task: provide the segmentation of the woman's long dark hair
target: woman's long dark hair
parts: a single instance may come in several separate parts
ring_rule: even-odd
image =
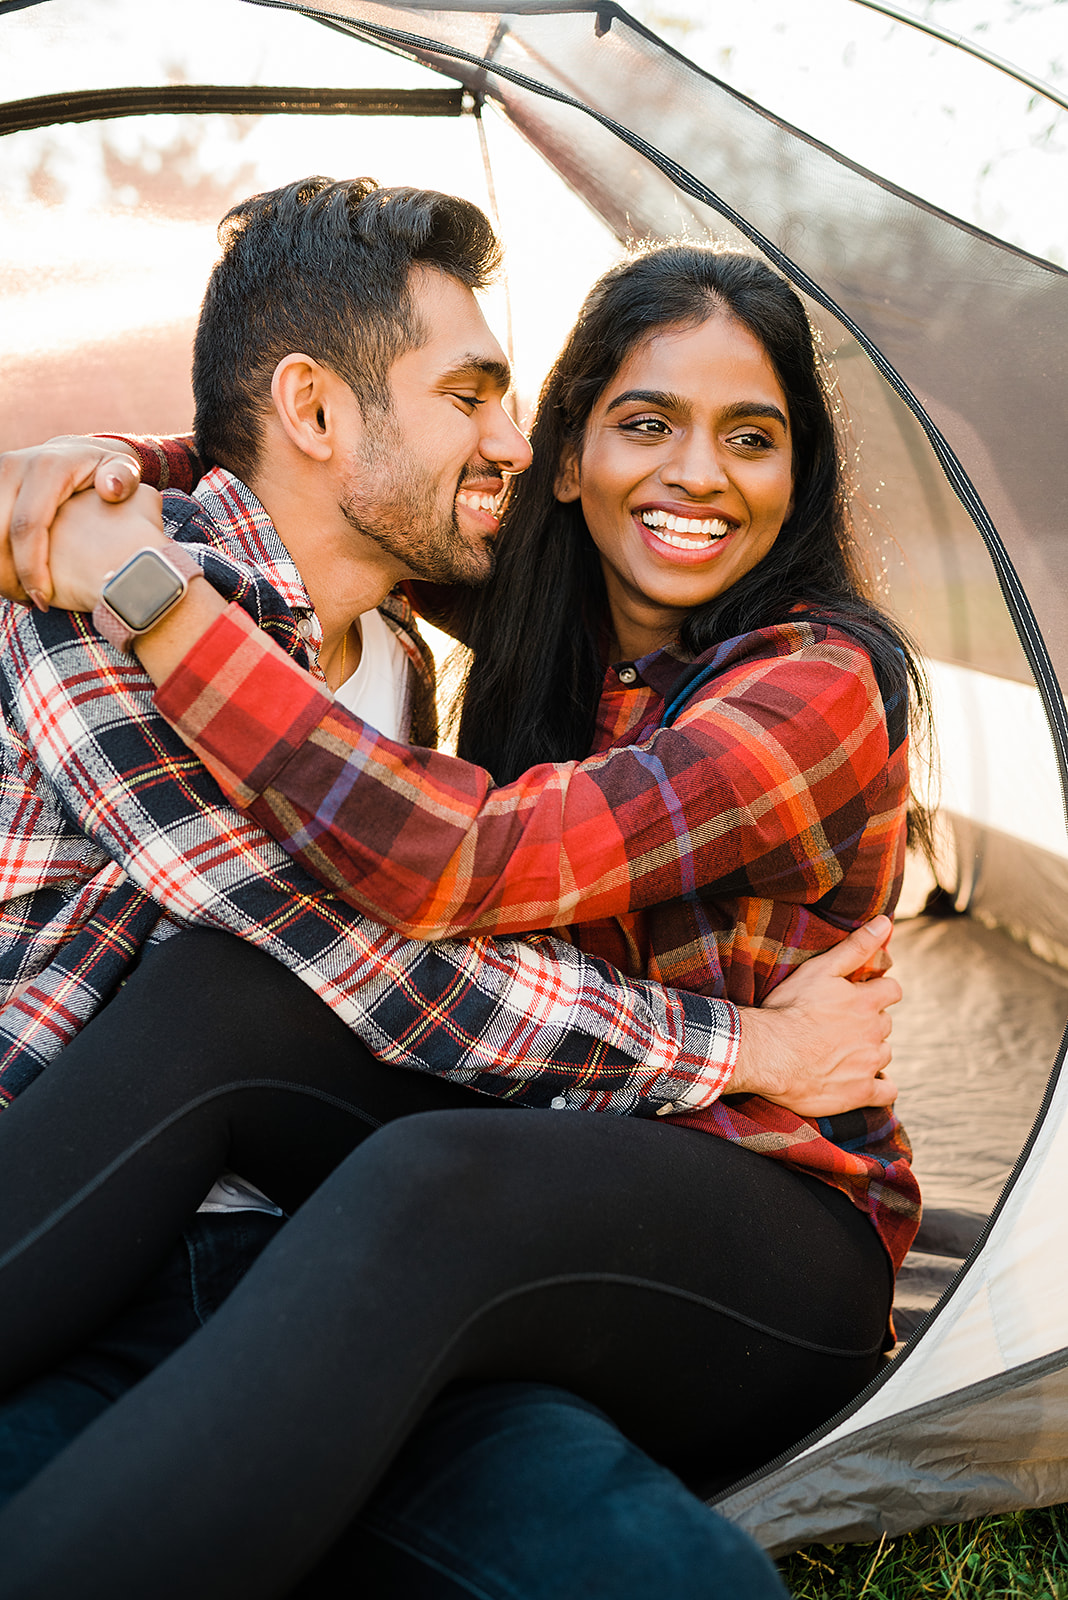
[[[538,763],[582,758],[589,750],[604,669],[601,652],[608,602],[598,555],[577,502],[561,503],[553,493],[558,469],[566,450],[581,451],[587,421],[599,397],[639,342],[662,329],[695,326],[717,314],[738,320],[763,345],[787,399],[794,451],[794,508],[768,554],[726,592],[688,614],[678,643],[687,657],[699,656],[723,640],[787,620],[797,604],[830,620],[859,641],[870,656],[885,701],[905,705],[910,678],[918,706],[927,703],[923,678],[908,639],[869,599],[857,563],[841,452],[824,375],[804,306],[788,283],[754,256],[707,246],[675,244],[646,250],[606,273],[591,290],[571,334],[544,384],[531,437],[534,464],[517,482],[501,531],[495,577],[475,601],[466,630],[473,653],[459,729],[458,752],[507,782]]]

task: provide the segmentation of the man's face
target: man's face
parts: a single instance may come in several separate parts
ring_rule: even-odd
[[[340,507],[350,526],[402,563],[411,576],[438,582],[477,585],[487,581],[493,569],[493,545],[499,521],[498,508],[507,473],[523,472],[530,462],[530,446],[502,405],[511,377],[504,354],[488,327],[473,294],[454,279],[431,269],[416,267],[411,280],[413,307],[429,335],[425,344],[400,356],[389,371],[393,405],[391,413],[368,412],[360,439],[348,461]]]

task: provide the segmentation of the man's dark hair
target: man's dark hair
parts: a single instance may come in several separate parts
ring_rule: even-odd
[[[406,187],[381,188],[368,177],[339,182],[316,175],[244,200],[225,216],[218,230],[224,253],[209,279],[194,346],[193,380],[196,443],[201,456],[247,479],[256,466],[273,374],[278,362],[291,352],[304,352],[341,377],[351,388],[363,411],[390,409],[389,369],[397,357],[429,337],[414,311],[410,290],[411,268],[418,264],[435,268],[473,289],[484,288],[499,265],[500,247],[488,219],[474,204],[458,197]]]

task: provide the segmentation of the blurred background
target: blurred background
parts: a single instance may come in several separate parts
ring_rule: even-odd
[[[175,430],[189,425],[188,346],[222,213],[244,195],[314,171],[449,189],[492,209],[476,119],[313,116],[150,115],[30,129],[0,139],[0,444],[7,449],[55,432],[100,427]],[[718,4],[713,0],[635,0],[630,12],[708,71],[880,176],[1032,253],[1068,265],[1068,206],[1064,204],[1068,113],[966,55],[848,0],[763,0],[759,7]],[[185,0],[180,30],[168,25],[169,8],[131,0],[50,0],[3,18],[0,95],[4,100],[122,85],[240,82],[265,85],[441,87],[441,77],[298,16],[227,0]],[[588,284],[619,252],[619,243],[489,106],[482,125],[508,257],[520,411],[526,410]],[[931,0],[915,13],[969,38],[1068,93],[1068,0]],[[489,312],[504,327],[503,292]]]

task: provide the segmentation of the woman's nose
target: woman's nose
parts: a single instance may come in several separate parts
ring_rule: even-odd
[[[715,442],[694,434],[679,439],[677,449],[661,469],[661,476],[666,486],[680,490],[692,498],[704,498],[713,493],[720,492],[730,484],[724,459]]]

